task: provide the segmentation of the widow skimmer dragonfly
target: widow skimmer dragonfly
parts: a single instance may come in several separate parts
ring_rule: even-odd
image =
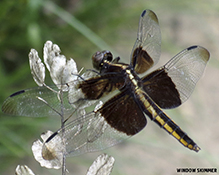
[[[94,67],[98,71],[91,71],[83,76],[77,75],[77,80],[64,84],[67,88],[65,98],[63,98],[64,102],[60,105],[60,100],[59,93],[52,91],[46,87],[40,87],[27,90],[23,90],[13,94],[5,101],[2,107],[3,112],[16,115],[20,115],[36,117],[43,116],[53,116],[58,114],[62,111],[65,116],[71,116],[72,120],[65,123],[63,127],[50,136],[45,142],[45,147],[51,140],[59,142],[61,136],[64,146],[65,155],[78,155],[88,152],[97,151],[114,145],[129,137],[138,133],[146,126],[147,122],[145,115],[166,131],[176,139],[184,146],[197,152],[201,149],[167,114],[162,111],[162,109],[170,109],[178,107],[189,98],[197,82],[203,73],[210,56],[209,52],[204,48],[200,46],[192,46],[182,51],[175,56],[163,66],[141,78],[138,74],[143,74],[159,61],[161,49],[161,35],[157,17],[151,10],[144,10],[140,17],[137,39],[132,50],[130,64],[121,63],[119,57],[113,58],[112,53],[108,51],[96,52],[92,58]],[[84,109],[94,104],[96,105],[95,109],[90,112],[83,112]],[[115,92],[114,96],[109,98],[103,103],[100,100],[107,97],[113,92]],[[75,113],[81,108],[81,115]]]

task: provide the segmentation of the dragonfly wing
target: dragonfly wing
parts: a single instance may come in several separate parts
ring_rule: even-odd
[[[38,87],[25,90],[22,90],[15,93],[8,97],[4,102],[2,106],[2,111],[7,114],[22,116],[35,117],[41,117],[54,116],[61,115],[64,113],[65,115],[69,115],[74,110],[70,104],[68,102],[67,96],[67,92],[60,93],[60,91],[57,91],[49,89],[48,88],[43,86],[44,87]],[[63,103],[61,103],[61,99],[62,99]]]

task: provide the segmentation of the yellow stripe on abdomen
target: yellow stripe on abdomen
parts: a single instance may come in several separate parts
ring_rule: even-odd
[[[144,112],[150,119],[156,123],[161,127],[165,129],[168,133],[174,137],[183,145],[188,148],[197,152],[200,150],[200,149],[194,141],[183,131],[181,129],[173,120],[168,117],[168,115],[163,112],[148,96],[145,92],[140,89],[136,89],[137,96],[136,97],[139,101],[139,103],[144,111]]]

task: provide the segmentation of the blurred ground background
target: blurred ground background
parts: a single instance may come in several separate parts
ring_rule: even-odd
[[[100,0],[69,0],[44,1],[38,0],[13,0],[9,1],[3,0],[0,4],[1,9],[0,14],[0,102],[1,105],[5,98],[16,91],[36,86],[29,71],[28,53],[31,48],[38,50],[40,56],[42,56],[42,49],[45,41],[50,40],[59,45],[64,55],[74,58],[79,67],[91,68],[91,55],[98,50],[107,49],[119,54],[124,62],[129,62],[129,56],[136,38],[139,16],[144,9],[151,9],[157,14],[160,24],[162,35],[162,53],[159,65],[163,64],[180,51],[192,45],[198,44],[207,48],[211,52],[211,57],[204,74],[191,97],[187,102],[177,109],[166,111],[194,140],[202,149],[198,154],[186,149],[174,139],[148,119],[148,125],[141,133],[119,145],[100,152],[86,154],[82,156],[67,158],[67,164],[70,174],[83,175],[96,157],[101,153],[105,152],[113,156],[116,160],[112,175],[127,175],[158,174],[171,175],[176,174],[176,168],[207,168],[214,167],[219,169],[219,120],[218,116],[219,110],[219,36],[219,0],[186,0],[182,1],[166,0],[138,0],[134,1],[128,0],[108,0],[104,1]],[[31,151],[32,142],[37,139],[42,132],[52,128],[53,123],[58,125],[53,118],[32,118],[8,116],[0,112],[0,174],[6,175],[14,174],[15,167],[19,164],[26,164],[38,175],[62,174],[60,170],[49,170],[40,167],[33,157]],[[76,22],[66,22],[65,18],[69,16],[66,12],[76,18]],[[95,33],[87,32],[83,26],[87,27]],[[95,37],[92,41],[88,37]],[[82,27],[77,22],[83,23]],[[102,40],[98,40],[97,36]]]

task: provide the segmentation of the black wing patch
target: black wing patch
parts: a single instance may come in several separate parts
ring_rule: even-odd
[[[180,95],[174,83],[165,71],[164,67],[163,69],[159,69],[151,73],[142,79],[144,85],[143,88],[146,93],[152,98],[154,102],[162,108],[166,109],[170,108],[174,108],[180,105],[181,104]]]
[[[143,87],[145,91],[153,100],[156,103],[162,108],[166,109],[170,108],[174,108],[178,106],[187,100],[190,96],[194,89],[196,84],[202,75],[210,56],[209,52],[205,48],[198,46],[193,46],[184,50],[179,53],[169,61],[162,67],[158,69],[146,76],[142,78],[143,84],[144,82],[144,87]]]
[[[110,93],[111,92],[124,86],[124,77],[119,74],[107,73],[107,74],[95,77],[82,81],[78,86],[78,87],[83,93],[86,99],[93,100],[99,99],[100,98]]]
[[[113,97],[104,104],[103,107],[98,110],[105,119],[109,125],[119,131],[127,134],[128,135],[133,135],[137,133],[145,127],[147,122],[145,117],[142,111],[132,97],[125,91]]]
[[[143,73],[157,63],[160,57],[161,47],[161,34],[159,25],[157,17],[155,13],[149,10],[144,10],[146,11],[143,11],[140,17],[138,30],[136,42],[135,42],[131,55],[131,60],[130,65],[134,68],[135,72],[139,74]]]

